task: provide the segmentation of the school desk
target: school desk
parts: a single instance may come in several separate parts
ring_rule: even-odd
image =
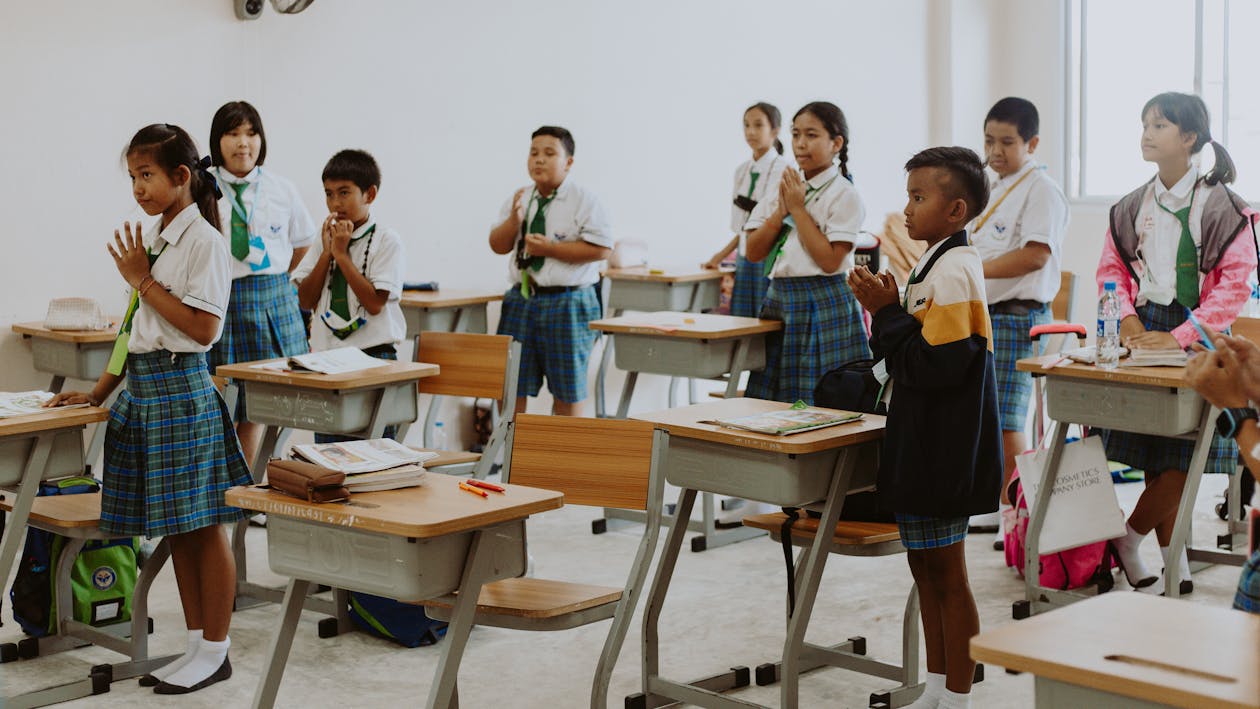
[[[424,331],[463,332],[482,334],[488,333],[487,304],[504,300],[503,291],[495,292],[458,289],[443,289],[435,291],[403,291],[400,302],[406,323],[407,336],[413,343],[413,352],[418,351],[419,334]],[[442,397],[436,395],[431,397],[424,419],[423,428],[423,443],[425,447],[433,447],[432,426]],[[405,424],[399,429],[399,440],[405,438],[409,426]]]
[[[267,665],[255,694],[253,707],[273,707],[305,595],[312,582],[413,602],[457,593],[426,707],[457,707],[456,683],[460,661],[471,630],[482,584],[526,573],[525,519],[533,514],[562,507],[562,493],[508,484],[505,494],[480,497],[461,490],[459,477],[430,474],[419,487],[354,495],[348,503],[310,503],[257,487],[238,487],[227,491],[227,503],[268,514],[267,532],[270,564],[274,572],[290,576],[276,632],[270,645]],[[349,662],[342,664],[347,676],[370,677],[374,668]]]
[[[118,317],[110,317],[110,328],[99,330],[77,331],[50,330],[40,322],[19,323],[12,325],[12,330],[30,342],[33,365],[36,370],[53,375],[48,390],[54,393],[62,391],[66,378],[91,382],[95,382],[105,370],[117,335]],[[96,427],[91,436],[86,457],[87,466],[95,465],[100,459],[103,449],[105,425]],[[119,393],[117,389],[102,405],[107,410]]]
[[[1170,557],[1177,558],[1185,547],[1192,562],[1222,563],[1240,565],[1246,556],[1237,553],[1188,547],[1193,509],[1215,427],[1217,410],[1200,397],[1185,380],[1183,367],[1120,367],[1110,370],[1073,362],[1046,369],[1045,365],[1061,360],[1058,354],[1019,360],[1017,369],[1044,378],[1047,413],[1052,420],[1051,444],[1039,489],[1052,491],[1070,423],[1196,441],[1169,547]],[[1013,615],[1018,619],[1096,594],[1096,587],[1072,592],[1039,586],[1039,538],[1051,495],[1038,495],[1031,512],[1026,545],[1025,599],[1014,604]],[[1172,597],[1180,596],[1179,566],[1175,564],[1165,570],[1166,593]]]
[[[659,619],[697,493],[703,491],[786,506],[821,505],[820,529],[834,529],[846,494],[874,486],[877,454],[885,424],[882,416],[868,415],[859,421],[786,436],[774,436],[722,428],[707,421],[786,409],[787,403],[735,398],[633,416],[652,423],[667,435],[659,461],[668,482],[681,488],[677,509],[648,594],[643,623],[643,693],[627,697],[627,708],[655,707],[673,701],[708,707],[746,707],[759,705],[721,695],[722,691],[748,685],[748,668],[741,668],[688,683],[663,678],[659,669]],[[799,560],[795,610],[788,622],[782,657],[781,707],[798,707],[799,672],[826,663],[881,677],[895,677],[889,666],[848,650],[807,647],[803,641],[833,539],[829,534],[818,534]]]
[[[1035,705],[1040,709],[1181,707],[1187,709],[1206,707],[1253,709],[1260,705],[1260,616],[1230,609],[1137,593],[1109,593],[1036,617],[982,632],[971,640],[972,659],[1035,675]]]
[[[251,466],[254,482],[262,482],[268,459],[276,455],[282,432],[297,429],[367,438],[381,438],[387,425],[414,421],[417,414],[416,382],[421,378],[438,374],[438,366],[423,363],[383,361],[381,366],[342,374],[283,371],[258,367],[259,361],[219,366],[215,374],[232,380],[245,398],[248,420],[266,426],[263,441]],[[252,583],[248,579],[244,540],[246,523],[234,524],[233,547],[237,570],[237,610],[264,602],[281,602],[282,591]],[[340,591],[335,591],[332,604],[317,598],[310,599],[310,608],[336,618],[335,625],[321,626],[321,634],[326,637],[351,628]]]
[[[630,268],[608,269],[602,274],[610,283],[604,311],[616,317],[629,310],[646,312],[669,311],[697,313],[717,307],[720,301],[720,283],[724,274],[716,269],[654,268],[639,266]],[[603,418],[606,414],[605,381],[607,369],[612,355],[612,341],[607,341],[602,352],[597,374],[595,392],[596,415]],[[671,378],[669,392],[671,405],[675,398],[677,379]],[[689,387],[689,402],[694,404],[695,394]]]
[[[639,373],[659,374],[692,378],[715,378],[727,374],[726,398],[735,398],[742,373],[765,367],[765,339],[768,334],[782,329],[782,321],[700,313],[663,312],[659,313],[642,313],[592,321],[590,327],[616,339],[616,366],[627,373],[617,413],[618,418],[626,417]],[[707,492],[702,498],[702,520],[690,522],[690,529],[703,533],[692,540],[693,550],[699,551],[762,535],[762,531],[740,526],[723,530],[715,528],[715,497]],[[604,519],[623,519],[642,522],[645,515],[631,511],[607,509]],[[601,532],[602,520],[597,520],[594,529]]]

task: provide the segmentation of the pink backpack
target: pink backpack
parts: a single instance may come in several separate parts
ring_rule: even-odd
[[[1054,553],[1041,555],[1040,562],[1039,582],[1041,586],[1063,590],[1074,589],[1097,583],[1101,594],[1112,589],[1114,582],[1111,570],[1115,565],[1105,540]],[[1019,478],[1019,472],[1017,468],[1013,473],[1008,488],[1008,498],[1015,501],[1014,507],[1003,511],[1004,547],[1007,565],[1015,568],[1023,579],[1025,564],[1025,543],[1029,521],[1029,511]]]

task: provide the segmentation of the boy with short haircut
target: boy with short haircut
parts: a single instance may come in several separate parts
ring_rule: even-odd
[[[582,416],[582,403],[587,397],[587,369],[597,333],[589,329],[589,321],[600,318],[602,309],[599,296],[600,264],[610,253],[613,241],[603,207],[592,193],[566,179],[573,163],[575,144],[571,132],[559,126],[542,126],[533,133],[526,167],[533,183],[517,190],[503,206],[497,222],[489,234],[489,245],[496,254],[515,253],[508,266],[511,285],[504,298],[498,332],[509,335],[522,344],[516,412],[525,412],[529,397],[538,395],[544,378],[554,399],[553,414]]]
[[[403,243],[395,230],[377,224],[370,214],[370,207],[378,195],[381,179],[379,167],[371,154],[361,150],[342,150],[332,157],[323,170],[322,177],[329,214],[323,222],[320,239],[311,247],[293,273],[301,307],[313,311],[310,338],[311,351],[316,352],[347,346],[353,346],[378,359],[397,360],[396,346],[405,338],[406,328],[400,304],[405,257]],[[317,441],[324,442],[341,439],[317,433]],[[394,429],[391,425],[385,433],[393,438]]]
[[[970,707],[970,690],[975,664],[969,656],[969,639],[979,631],[978,612],[968,582],[964,550],[969,515],[993,511],[996,506],[1002,457],[991,332],[980,255],[968,243],[965,226],[988,201],[988,184],[979,157],[967,148],[941,147],[922,151],[907,162],[909,199],[905,212],[908,235],[929,245],[899,299],[897,283],[889,272],[875,274],[858,265],[848,279],[858,301],[873,315],[871,347],[887,376],[884,394],[891,396],[877,485],[881,506],[895,512],[910,568],[919,591],[928,669],[927,688],[911,709]]]
[[[982,259],[991,320],[1004,453],[1002,495],[1015,465],[1015,456],[1030,447],[1024,434],[1032,384],[1031,373],[1016,371],[1015,361],[1034,355],[1029,329],[1051,321],[1050,305],[1059,290],[1062,248],[1069,217],[1069,206],[1061,189],[1033,157],[1039,143],[1039,114],[1034,104],[1023,98],[1007,97],[995,103],[983,121],[987,164],[997,174],[990,180],[991,200],[987,208],[970,225],[971,240]],[[1000,513],[976,516],[969,523],[974,530],[997,529],[994,549],[1002,549],[1003,536]],[[1010,508],[1009,500],[999,499],[1000,509]]]

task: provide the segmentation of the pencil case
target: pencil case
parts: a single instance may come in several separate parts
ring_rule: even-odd
[[[331,502],[349,499],[350,494],[344,485],[345,473],[299,461],[277,459],[269,461],[267,467],[267,478],[271,488],[291,496],[311,502]]]
[[[411,282],[403,284],[403,291],[438,291],[439,287],[437,281],[432,281],[428,282]]]

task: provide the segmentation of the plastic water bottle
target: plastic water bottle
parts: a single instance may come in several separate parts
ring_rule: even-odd
[[[1255,318],[1260,318],[1260,283],[1251,282],[1251,294],[1247,304],[1244,309],[1242,315],[1246,317]],[[1255,277],[1253,274],[1253,281]]]
[[[443,422],[439,421],[434,424],[432,443],[432,448],[436,450],[446,450],[446,432],[444,428]]]
[[[1118,365],[1120,346],[1120,336],[1119,332],[1121,307],[1115,281],[1106,281],[1104,285],[1104,291],[1099,303],[1098,310],[1096,352],[1096,365],[1103,369],[1114,369]]]

